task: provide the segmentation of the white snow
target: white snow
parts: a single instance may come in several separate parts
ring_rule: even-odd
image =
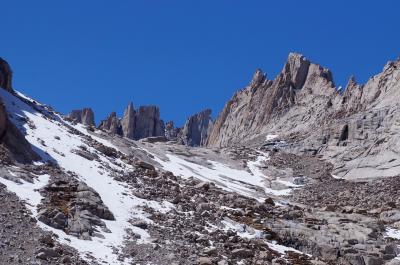
[[[343,179],[343,178],[333,174],[330,175],[335,179]]]
[[[162,165],[163,169],[185,178],[188,178],[192,176],[201,180],[213,182],[218,186],[224,190],[233,191],[248,197],[254,198],[260,201],[266,199],[262,197],[266,194],[270,194],[278,196],[288,195],[292,191],[292,187],[298,187],[294,184],[289,182],[285,183],[291,185],[286,189],[276,190],[268,187],[269,177],[263,174],[261,168],[263,162],[269,159],[267,153],[262,153],[257,157],[255,161],[250,161],[246,164],[250,171],[250,172],[244,169],[236,169],[216,161],[207,160],[210,166],[208,167],[188,161],[176,155],[166,153],[167,161],[162,160],[154,154],[147,151],[153,156],[155,161]],[[265,191],[264,195],[256,192],[258,191]]]
[[[243,238],[250,238],[248,239],[257,238],[262,239],[264,238],[262,230],[258,230],[250,227],[245,224],[241,224],[234,221],[228,218],[225,218],[222,222],[223,226],[224,225],[223,229],[224,231],[231,230],[236,232],[238,236],[242,237]],[[272,250],[274,250],[283,255],[285,255],[285,252],[290,251],[295,252],[301,254],[305,254],[293,248],[284,246],[279,244],[275,241],[269,242],[266,239],[265,241]]]
[[[126,236],[126,228],[130,229],[141,236],[141,242],[147,242],[149,235],[145,230],[132,226],[128,221],[133,217],[142,219],[151,222],[145,215],[140,208],[146,205],[161,211],[168,211],[172,206],[166,203],[162,204],[141,199],[131,195],[131,191],[121,183],[113,179],[101,164],[106,163],[111,167],[125,170],[106,157],[92,148],[86,145],[79,135],[75,135],[68,132],[68,128],[60,122],[51,121],[25,103],[4,90],[0,90],[0,94],[3,98],[7,109],[15,124],[20,124],[19,117],[28,118],[30,122],[34,124],[35,128],[24,125],[27,134],[26,138],[45,161],[53,159],[62,167],[77,174],[80,179],[99,193],[104,203],[112,212],[116,220],[112,221],[103,220],[106,224],[111,233],[102,233],[105,239],[95,238],[91,241],[81,240],[66,234],[60,230],[54,229],[38,222],[41,227],[52,231],[60,236],[60,241],[80,250],[83,259],[87,253],[93,256],[101,263],[112,264],[129,264],[129,259],[122,262],[118,260],[113,248],[120,249]],[[48,181],[43,177],[39,177],[39,181],[34,183],[24,183],[20,185],[1,179],[2,183],[6,182],[8,187],[13,190],[23,199],[32,196],[32,205],[37,205],[40,201],[40,195],[32,192],[36,187],[45,185]],[[101,162],[87,160],[70,151],[84,145],[89,151],[96,152],[100,156]],[[57,135],[61,140],[56,139]],[[118,161],[121,165],[123,161]]]
[[[400,230],[398,229],[390,228],[388,228],[386,229],[386,233],[385,237],[396,239],[400,240]]]
[[[296,252],[296,253],[300,254],[304,254],[304,253],[297,250],[293,248],[284,246],[279,244],[275,241],[271,242],[267,242],[268,246],[273,250],[274,250],[283,255],[288,251]],[[305,255],[312,256],[308,254],[307,254]]]
[[[12,192],[16,193],[18,197],[26,202],[27,208],[31,211],[33,216],[36,217],[37,215],[37,205],[41,202],[42,197],[38,190],[43,187],[47,184],[50,176],[48,175],[42,175],[33,180],[33,183],[27,182],[21,179],[22,184],[19,184],[13,181],[2,178],[0,178],[0,182],[7,186],[7,189]]]
[[[253,238],[264,238],[263,233],[261,230],[254,229],[251,227],[245,224],[241,224],[234,221],[226,217],[225,219],[220,222],[224,225],[223,229],[224,231],[231,230],[237,232],[237,233],[240,237],[252,239]]]
[[[266,136],[266,141],[270,141],[275,139],[279,137],[279,135],[271,134],[270,134]]]

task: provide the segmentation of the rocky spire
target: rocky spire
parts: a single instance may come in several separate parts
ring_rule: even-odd
[[[160,118],[160,112],[158,106],[140,106],[136,114],[136,123],[134,139],[140,139],[148,137],[157,136],[164,136],[164,122]]]
[[[4,59],[0,58],[0,87],[10,92],[12,92],[13,91],[12,86],[12,72],[11,68],[7,62]]]
[[[120,121],[117,117],[115,112],[112,112],[108,117],[106,120],[101,121],[100,126],[99,124],[99,129],[103,130],[113,135],[122,135],[122,130]]]
[[[188,118],[178,138],[180,143],[191,146],[202,146],[206,145],[209,134],[213,124],[211,116],[211,109],[206,109]]]
[[[132,102],[130,102],[124,112],[124,115],[122,119],[121,120],[121,124],[122,128],[123,136],[132,139],[134,139],[135,130],[136,116],[135,118],[136,113]]]
[[[81,110],[72,110],[68,117],[69,118],[74,121],[82,124],[88,126],[94,126],[95,124],[94,117],[94,113],[92,109],[90,108],[84,108]]]

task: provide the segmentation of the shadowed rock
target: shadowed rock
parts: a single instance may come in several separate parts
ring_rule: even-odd
[[[9,120],[7,111],[3,104],[2,99],[0,99],[0,143],[4,150],[7,154],[18,162],[23,163],[28,163],[40,159],[40,157],[32,150],[31,146],[19,130],[15,127],[13,123]],[[8,63],[4,60],[0,58],[0,87],[6,90],[11,93],[13,92],[12,85],[12,72],[10,67]]]
[[[3,88],[8,91],[11,92],[13,91],[12,86],[12,71],[9,65],[4,59],[0,58],[0,87]]]

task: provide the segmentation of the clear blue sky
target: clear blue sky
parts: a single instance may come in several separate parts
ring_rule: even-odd
[[[72,109],[88,106],[94,109],[97,121],[104,118],[111,110],[121,114],[128,102],[132,100],[135,106],[149,104],[159,104],[163,120],[175,120],[180,126],[188,116],[207,107],[212,108],[215,117],[233,93],[247,84],[256,68],[261,67],[271,79],[280,71],[290,51],[301,52],[313,61],[331,69],[337,85],[344,85],[351,74],[355,74],[358,81],[365,82],[370,76],[379,72],[387,61],[396,59],[400,54],[400,1],[392,0],[368,1],[234,1],[230,0],[174,1],[157,0],[149,1],[114,1],[90,0],[80,1],[29,0],[23,1],[1,1],[1,27],[0,56],[8,60],[14,71],[14,87],[65,114]]]

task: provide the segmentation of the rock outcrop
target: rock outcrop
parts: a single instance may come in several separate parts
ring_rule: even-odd
[[[103,130],[112,135],[122,135],[122,131],[120,119],[119,121],[118,117],[117,119],[116,112],[112,112],[108,117],[106,120],[101,121],[100,126],[99,124],[99,129]]]
[[[213,123],[211,116],[211,109],[206,109],[188,118],[185,124],[178,137],[180,143],[185,145],[192,146],[202,146],[206,145],[209,133],[212,129]]]
[[[117,116],[115,112],[112,112],[108,118],[100,123],[99,129],[103,130],[113,135],[119,135],[131,139],[138,140],[143,138],[159,136],[165,136],[165,126],[163,120],[160,119],[160,114],[158,106],[140,106],[137,112],[134,108],[131,102],[125,110],[124,115],[120,120]]]
[[[115,218],[110,210],[103,203],[98,193],[93,189],[87,186],[85,183],[64,177],[63,180],[55,180],[44,187],[41,191],[45,198],[43,201],[38,214],[38,220],[54,228],[63,230],[68,234],[73,235],[79,238],[90,240],[92,236],[96,236],[97,227],[107,231],[107,227],[103,220],[115,220]]]
[[[74,121],[82,124],[88,126],[95,126],[94,115],[94,113],[92,109],[90,108],[84,108],[81,110],[72,110],[68,117],[69,118]]]
[[[164,136],[164,122],[160,118],[160,114],[158,106],[140,106],[137,112],[136,119],[136,127],[134,139],[140,139],[148,137],[157,136]]]
[[[0,58],[0,87],[10,92],[12,92],[13,91],[12,86],[12,71],[8,63],[4,59]]]

